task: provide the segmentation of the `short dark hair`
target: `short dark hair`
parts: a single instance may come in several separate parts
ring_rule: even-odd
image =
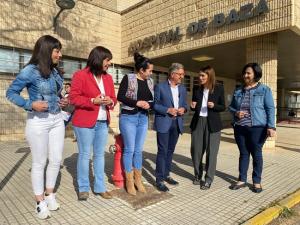
[[[89,70],[95,75],[99,75],[103,73],[104,73],[103,68],[103,61],[108,58],[110,61],[112,58],[112,54],[109,49],[106,48],[102,46],[96,46],[96,47],[92,49],[87,60],[87,66],[85,67],[89,67]]]
[[[259,64],[257,63],[250,63],[246,64],[243,68],[242,73],[242,77],[245,73],[247,68],[250,68],[248,67],[252,68],[252,69],[254,73],[254,80],[257,82],[261,79],[262,75],[262,70]]]
[[[70,86],[71,88],[71,83],[68,82],[63,85],[67,86]]]
[[[57,39],[49,35],[44,35],[37,40],[34,47],[32,56],[28,63],[28,64],[32,64],[37,65],[42,77],[47,78],[50,74],[53,68],[54,68],[58,65],[52,63],[52,55],[53,49],[61,49],[62,47],[61,42]]]
[[[149,67],[149,64],[153,64],[150,59],[145,57],[137,52],[134,53],[135,68],[137,72],[141,69],[144,71]]]

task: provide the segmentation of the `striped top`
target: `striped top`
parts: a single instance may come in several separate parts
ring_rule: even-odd
[[[237,121],[236,124],[242,126],[246,126],[251,127],[252,125],[251,117],[250,104],[250,90],[255,89],[257,86],[254,87],[249,89],[244,89],[244,96],[241,103],[240,110],[238,111],[242,111],[246,113],[245,114],[244,117]]]

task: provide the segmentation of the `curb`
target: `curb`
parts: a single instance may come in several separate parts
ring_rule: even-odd
[[[243,225],[265,225],[269,223],[280,215],[284,208],[288,208],[289,209],[300,202],[300,190],[299,190],[295,192],[277,203],[276,205],[269,208],[265,210],[248,220],[247,222],[243,223]]]

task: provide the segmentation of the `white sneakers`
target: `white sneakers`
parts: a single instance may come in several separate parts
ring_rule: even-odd
[[[48,208],[47,204],[45,200],[38,202],[37,204],[36,202],[36,208],[35,212],[37,213],[37,217],[40,219],[46,219],[52,216],[51,215],[51,214]]]
[[[51,193],[47,196],[45,196],[45,200],[48,206],[48,208],[50,211],[54,211],[58,210],[60,206],[59,203],[57,203],[55,196],[55,194],[53,193]]]
[[[44,200],[39,202],[40,203],[36,203],[36,209],[37,217],[40,219],[46,219],[51,217],[51,212],[49,211],[54,211],[59,209],[60,206],[59,203],[57,203],[54,193],[50,193],[47,197],[46,195]]]

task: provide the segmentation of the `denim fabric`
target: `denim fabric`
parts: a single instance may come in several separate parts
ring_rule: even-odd
[[[126,114],[121,114],[119,122],[119,126],[123,140],[124,144],[123,155],[123,162],[124,168],[126,172],[131,172],[133,167],[139,170],[143,169],[142,168],[142,153],[148,127],[148,115],[142,112],[137,113],[132,115]]]
[[[267,137],[267,131],[266,127],[249,127],[236,125],[234,128],[234,136],[240,152],[239,163],[239,180],[245,182],[247,181],[247,173],[249,165],[250,153],[253,159],[253,170],[252,177],[253,183],[261,183],[261,177],[263,166],[263,161],[262,148],[265,141]]]
[[[43,78],[40,73],[36,65],[31,64],[23,68],[16,78],[9,87],[6,93],[7,99],[13,103],[23,108],[28,111],[32,111],[32,102],[40,100],[47,101],[48,103],[48,110],[45,112],[53,113],[55,114],[61,111],[58,103],[60,99],[59,95],[60,95],[63,85],[63,79],[59,74],[56,69],[53,69],[48,79]],[[29,99],[24,99],[19,93],[26,87],[29,95]]]
[[[275,128],[275,109],[274,102],[271,89],[265,85],[261,84],[258,84],[257,88],[250,90],[250,109],[252,126],[266,126],[269,128]],[[243,88],[237,88],[234,93],[231,104],[230,103],[229,109],[233,115],[234,124],[239,119],[235,115],[236,112],[240,110],[241,105],[244,94]]]
[[[78,148],[79,152],[77,163],[77,179],[79,190],[79,192],[87,192],[90,190],[89,171],[90,154],[91,146],[93,146],[93,158],[94,180],[94,192],[99,193],[106,191],[105,180],[104,168],[105,162],[104,157],[105,151],[105,147],[107,143],[108,135],[108,128],[107,121],[97,121],[94,127],[90,128],[83,128],[74,126],[74,130],[76,135]]]

